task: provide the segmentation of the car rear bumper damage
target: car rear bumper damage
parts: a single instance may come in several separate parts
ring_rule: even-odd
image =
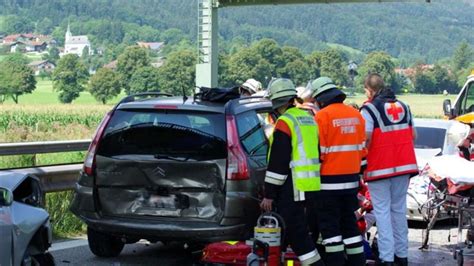
[[[113,235],[137,238],[180,241],[180,240],[204,242],[209,242],[225,240],[236,240],[242,238],[249,229],[243,224],[224,226],[212,223],[197,222],[157,221],[150,222],[151,219],[144,220],[132,218],[132,219],[109,217],[100,217],[100,219],[95,219],[90,217],[80,216],[81,219],[89,226],[96,230],[109,233]]]
[[[190,241],[209,242],[227,240],[237,240],[244,239],[248,234],[250,227],[240,219],[223,218],[219,223],[215,222],[189,221],[178,221],[172,218],[160,217],[153,218],[136,216],[132,217],[107,216],[101,215],[94,208],[92,188],[81,186],[76,184],[76,192],[71,207],[71,211],[89,226],[99,231],[109,233],[121,237],[179,241],[183,240]]]

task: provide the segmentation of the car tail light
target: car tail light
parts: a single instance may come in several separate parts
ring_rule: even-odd
[[[95,162],[95,158],[97,149],[99,142],[102,137],[104,131],[111,117],[111,115],[112,111],[107,113],[105,117],[102,120],[95,132],[94,137],[90,145],[84,162],[83,169],[84,172],[89,175],[93,175],[94,174]]]
[[[228,158],[227,167],[227,179],[232,180],[245,180],[250,178],[248,167],[247,157],[240,143],[235,118],[234,116],[228,115],[226,117],[227,139]]]

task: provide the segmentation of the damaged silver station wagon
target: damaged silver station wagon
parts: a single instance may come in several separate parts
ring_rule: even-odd
[[[94,255],[107,257],[118,256],[125,245],[145,238],[151,241],[185,241],[189,243],[199,243],[224,240],[246,239],[259,214],[258,198],[264,177],[268,144],[264,131],[265,125],[262,118],[271,110],[271,103],[265,99],[249,98],[234,99],[224,102],[213,102],[154,93],[126,97],[108,113],[98,127],[85,160],[83,170],[77,183],[71,211],[87,224],[89,246]]]

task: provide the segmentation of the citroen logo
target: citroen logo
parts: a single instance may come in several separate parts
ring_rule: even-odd
[[[154,173],[152,174],[159,175],[160,175],[164,177],[166,172],[165,171],[165,170],[158,166],[152,171]]]

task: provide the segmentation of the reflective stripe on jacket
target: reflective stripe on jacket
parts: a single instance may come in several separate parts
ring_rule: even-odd
[[[353,108],[342,103],[334,103],[322,109],[316,114],[316,118],[319,129],[321,159],[322,163],[321,168],[321,176],[332,175],[346,175],[359,173],[362,158],[366,155],[365,144],[365,121],[358,111]],[[358,187],[358,182],[350,182],[350,184],[341,185],[341,189]],[[330,185],[328,189],[334,188],[336,185]]]
[[[366,102],[362,108],[366,109],[374,121],[374,130],[371,136],[367,159],[367,168],[364,174],[365,181],[373,181],[388,178],[405,174],[410,174],[414,175],[418,173],[418,169],[414,150],[413,137],[413,127],[411,113],[408,107],[404,103],[399,101],[389,102],[377,97],[371,102]]]
[[[299,201],[304,200],[304,192],[311,191],[316,191],[320,190],[320,168],[318,146],[318,128],[313,117],[309,115],[306,111],[295,108],[290,108],[281,116],[277,119],[282,121],[287,125],[291,132],[291,140],[292,152],[290,165],[293,184],[294,200]],[[286,180],[287,176],[275,173],[267,170],[265,178],[265,182],[277,185],[283,185]],[[269,154],[271,154],[271,148],[273,139],[271,136],[270,141],[270,149]]]

